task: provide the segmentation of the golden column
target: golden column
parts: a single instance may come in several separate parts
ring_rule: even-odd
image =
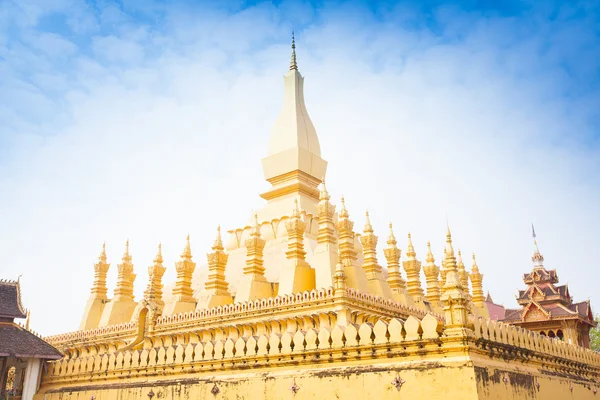
[[[342,206],[339,213],[337,225],[338,233],[338,239],[340,255],[345,268],[345,273],[347,280],[347,286],[368,294],[369,288],[365,272],[358,264],[357,253],[355,249],[355,234],[353,230],[354,223],[349,218],[349,214],[346,208],[343,196],[341,202]]]
[[[188,312],[194,310],[196,306],[196,300],[193,296],[193,290],[191,286],[192,282],[192,276],[196,266],[196,263],[192,261],[192,257],[190,241],[189,233],[186,238],[186,244],[182,253],[180,261],[176,262],[176,268],[177,276],[175,286],[173,289],[173,296],[171,302],[165,306],[164,315],[174,314],[178,314],[182,312]]]
[[[221,234],[220,225],[217,229],[217,235],[212,247],[212,252],[207,254],[208,268],[208,278],[205,284],[206,294],[203,299],[198,301],[197,309],[210,308],[221,305],[233,303],[233,299],[228,290],[228,284],[225,277],[225,270],[228,259],[228,255],[224,250]]]
[[[423,270],[425,274],[426,279],[427,291],[426,297],[433,307],[440,307],[440,295],[439,274],[440,268],[435,264],[435,260],[432,252],[430,242],[427,242],[427,253],[424,267],[423,265]]]
[[[442,305],[445,314],[446,326],[445,334],[448,336],[464,336],[468,335],[467,328],[467,307],[468,299],[463,290],[458,273],[457,264],[452,245],[451,233],[448,226],[446,238],[446,257],[445,261],[446,277],[443,293],[441,297]]]
[[[387,298],[391,298],[392,294],[388,284],[381,276],[382,269],[377,260],[377,249],[378,237],[374,233],[370,220],[368,210],[366,213],[366,222],[363,231],[363,235],[360,236],[360,241],[363,247],[363,269],[365,272],[369,286],[370,292],[379,296]]]
[[[474,252],[472,258],[472,267],[470,277],[472,288],[472,300],[475,305],[480,308],[484,306],[485,300],[483,288],[482,284],[483,276],[480,272],[476,260]]]
[[[276,295],[273,286],[266,279],[264,275],[265,269],[263,265],[263,251],[266,241],[261,238],[257,214],[255,212],[254,217],[254,227],[251,233],[250,238],[245,241],[245,245],[247,250],[246,261],[246,265],[243,270],[244,274],[242,277],[235,299],[236,302],[241,302],[253,300],[260,298],[268,298]]]
[[[306,253],[304,250],[304,237],[306,226],[305,222],[301,218],[301,214],[297,199],[294,202],[294,208],[291,218],[287,220],[285,224],[288,235],[288,248],[286,252],[286,262],[281,275],[278,294],[280,295],[289,294],[315,289],[315,271],[305,260]]]
[[[407,280],[408,294],[412,297],[414,302],[421,302],[423,297],[423,291],[421,285],[420,278],[421,262],[417,260],[415,251],[410,232],[408,235],[408,242],[406,254],[407,260],[403,262],[403,265],[407,275]]]
[[[107,293],[106,278],[110,265],[107,260],[105,244],[103,244],[101,253],[96,264],[94,264],[94,279],[93,286],[91,290],[91,294],[88,300],[80,326],[80,330],[92,329],[97,328],[105,306],[107,298]]]
[[[322,185],[319,196],[319,202],[317,206],[318,227],[317,242],[312,260],[316,276],[316,288],[328,287],[333,285],[333,276],[335,272],[338,256],[336,229],[333,218],[335,213],[335,206],[330,203],[330,196],[326,189],[325,180],[323,179]]]

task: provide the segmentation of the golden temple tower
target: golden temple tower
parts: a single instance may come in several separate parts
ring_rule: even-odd
[[[440,301],[439,270],[441,269],[435,264],[435,260],[431,248],[430,241],[427,244],[427,249],[426,262],[423,268],[424,273],[426,278],[427,290],[426,297],[428,301],[434,308],[438,308],[441,306]]]
[[[124,254],[122,258],[122,263],[117,265],[118,273],[117,282],[113,299],[105,305],[102,316],[98,326],[104,326],[128,322],[130,319],[136,306],[133,292],[136,275],[133,273],[134,269],[131,256],[129,252],[129,241],[127,239]]]
[[[88,300],[80,326],[80,330],[91,329],[98,326],[107,300],[107,293],[106,278],[110,265],[107,260],[105,244],[103,244],[101,253],[96,264],[94,264],[94,281],[89,300]]]
[[[175,266],[177,274],[175,286],[173,289],[173,296],[170,302],[165,305],[164,312],[166,314],[174,314],[182,312],[186,312],[194,310],[196,306],[196,301],[193,296],[192,281],[192,275],[196,267],[196,263],[192,259],[190,240],[189,233],[186,238],[186,244],[181,255],[181,260],[177,262]]]
[[[421,286],[420,276],[421,266],[421,262],[417,260],[415,251],[410,232],[408,235],[408,242],[406,254],[407,260],[403,262],[403,265],[407,275],[407,283],[408,293],[416,304],[423,301],[423,290]]]

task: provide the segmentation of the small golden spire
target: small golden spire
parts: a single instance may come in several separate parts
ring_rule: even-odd
[[[389,224],[389,234],[388,238],[387,243],[388,244],[391,246],[397,245],[397,243],[393,230],[393,226],[391,222]]]
[[[345,201],[344,197],[342,195],[341,200],[341,208],[339,213],[339,217],[342,218],[348,218],[349,216],[349,214],[346,208]]]
[[[325,177],[323,177],[322,180],[321,188],[319,198],[319,200],[329,200],[330,198],[330,196],[327,190],[325,181]]]
[[[156,256],[153,261],[154,261],[155,264],[161,264],[163,263],[162,250],[162,245],[160,242],[158,245],[158,251]]]
[[[446,241],[445,252],[446,256],[448,257],[452,257],[454,256],[454,252],[452,244],[452,240],[451,233],[449,225],[447,225]]]
[[[408,233],[408,242],[406,254],[409,260],[410,259],[415,259],[416,255],[416,254],[412,241],[411,235],[412,234]]]
[[[186,244],[184,249],[181,255],[181,258],[191,260],[192,256],[191,250],[190,239],[190,235],[188,234],[186,238]]]
[[[122,260],[125,262],[129,262],[133,259],[132,258],[129,252],[129,239],[127,239],[126,242],[124,256],[123,254]]]
[[[477,264],[476,259],[475,253],[472,253],[472,272],[479,272],[479,269]]]
[[[435,261],[432,251],[430,241],[428,241],[427,244],[427,249],[426,262],[429,263],[433,264]]]
[[[290,70],[298,70],[297,61],[296,61],[295,42],[295,38],[293,30],[292,32],[292,52],[290,64]]]
[[[298,198],[295,198],[294,201],[294,209],[292,213],[292,217],[296,218],[300,218],[301,210],[300,212]]]
[[[217,233],[216,238],[213,244],[212,249],[215,250],[222,250],[223,248],[223,244],[221,236],[221,229],[219,224],[217,228]]]
[[[256,237],[260,237],[260,227],[258,221],[258,216],[256,212],[254,214],[254,226],[251,236]]]
[[[366,216],[366,222],[363,231],[365,233],[373,233],[374,231],[372,226],[371,223],[368,210],[367,210],[365,214]]]
[[[27,313],[25,325],[26,330],[29,330],[30,328],[30,310],[27,310]]]
[[[106,246],[105,241],[102,246],[102,250],[98,258],[98,260],[102,263],[106,263],[107,259],[106,252]]]

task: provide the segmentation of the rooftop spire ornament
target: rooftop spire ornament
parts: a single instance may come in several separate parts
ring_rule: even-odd
[[[292,52],[290,64],[290,70],[298,70],[297,62],[296,58],[295,45],[295,40],[294,31],[292,31]]]

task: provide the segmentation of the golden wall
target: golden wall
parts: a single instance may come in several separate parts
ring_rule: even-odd
[[[370,323],[339,325],[287,332],[214,339],[197,332],[172,340],[146,340],[140,349],[101,351],[97,354],[72,353],[61,361],[50,363],[41,388],[35,399],[174,399],[276,399],[367,398],[388,399],[409,398],[456,399],[595,399],[600,385],[600,355],[589,350],[547,338],[513,326],[478,318],[460,335],[448,336],[441,321],[430,314],[420,320],[410,315],[404,322],[395,318]]]

